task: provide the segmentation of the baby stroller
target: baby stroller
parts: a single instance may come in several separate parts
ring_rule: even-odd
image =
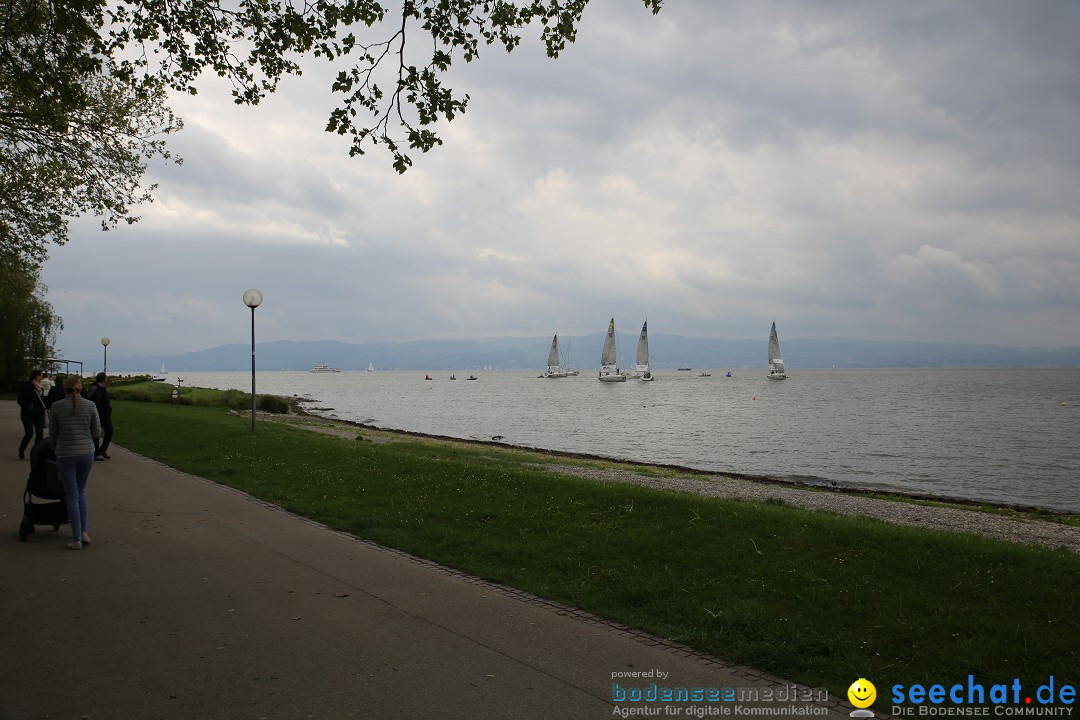
[[[35,530],[35,525],[51,525],[55,531],[69,522],[64,490],[60,479],[55,455],[51,442],[46,438],[34,445],[30,454],[31,467],[24,496],[24,512],[19,530],[19,537],[22,542]],[[34,497],[55,502],[34,503]]]

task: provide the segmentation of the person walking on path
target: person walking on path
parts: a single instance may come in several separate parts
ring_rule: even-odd
[[[34,438],[36,444],[42,440],[46,413],[46,408],[42,394],[41,380],[44,372],[36,368],[20,390],[17,401],[20,408],[20,418],[24,427],[24,436],[19,446],[18,455],[20,460],[25,459],[25,451],[32,437]]]
[[[108,378],[105,372],[98,372],[95,382],[85,394],[86,399],[92,400],[96,406],[102,430],[102,436],[100,445],[95,442],[94,460],[111,459],[107,453],[113,434],[113,424],[111,418],[111,406],[107,389]]]
[[[101,430],[96,404],[81,398],[82,381],[76,374],[66,378],[64,385],[67,395],[65,399],[53,403],[49,412],[50,435],[57,460],[59,475],[65,491],[66,501],[73,540],[67,547],[78,551],[92,542],[87,532],[88,524],[88,509],[86,486],[94,461],[94,449]]]
[[[65,395],[64,385],[64,381],[66,377],[63,373],[55,376],[53,385],[44,398],[47,410],[56,401],[64,399]]]

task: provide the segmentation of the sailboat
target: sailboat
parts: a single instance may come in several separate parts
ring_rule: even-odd
[[[539,377],[552,378],[566,378],[571,373],[561,370],[560,365],[557,334],[555,334],[551,344],[547,361],[547,370]]]
[[[774,320],[770,333],[768,347],[768,357],[770,370],[767,377],[770,379],[787,379],[786,373]]]
[[[161,368],[160,375],[156,375],[151,377],[151,382],[165,382],[167,378],[166,377],[166,365],[163,361]]]
[[[562,367],[564,372],[569,376],[579,376],[579,371],[572,368],[570,360],[570,343],[568,339],[563,355],[561,368]]]
[[[375,368],[372,362],[369,362],[369,364],[366,370],[367,372],[371,372],[375,371]]]
[[[617,342],[613,316],[609,324],[603,347],[601,361],[601,368],[599,372],[599,380],[602,382],[626,382],[626,375],[621,372],[617,366]]]
[[[636,352],[636,359],[635,369],[639,374],[641,381],[651,381],[655,378],[651,373],[649,365],[649,352],[647,332],[647,321],[645,321],[641,330],[638,341]]]

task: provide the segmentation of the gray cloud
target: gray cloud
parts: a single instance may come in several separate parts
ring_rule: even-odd
[[[237,108],[211,79],[196,97],[175,100],[188,125],[174,145],[187,161],[181,168],[153,168],[161,188],[141,223],[102,235],[78,222],[70,245],[56,249],[44,272],[50,299],[66,321],[60,347],[69,355],[95,357],[103,334],[124,354],[193,350],[246,339],[248,312],[239,298],[246,287],[259,286],[267,300],[258,312],[260,338],[360,341],[597,332],[613,312],[631,326],[648,316],[653,331],[716,337],[763,337],[775,317],[788,337],[856,337],[1058,346],[1080,343],[1080,210],[1080,82],[1079,7],[1070,3],[975,2],[878,4],[799,1],[731,4],[692,0],[669,4],[655,19],[635,3],[593,0],[577,42],[553,63],[527,43],[510,55],[488,48],[477,63],[456,66],[450,83],[473,97],[468,114],[441,128],[446,143],[399,177],[379,153],[350,160],[343,139],[323,133],[331,68],[315,64],[256,109]]]

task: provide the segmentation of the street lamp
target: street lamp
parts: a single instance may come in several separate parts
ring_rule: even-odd
[[[253,288],[246,291],[243,296],[243,300],[246,305],[251,308],[251,349],[252,399],[251,428],[254,433],[256,427],[256,395],[255,372],[255,308],[262,304],[263,296],[259,290]]]
[[[110,338],[106,337],[102,337],[100,342],[103,346],[104,351],[103,364],[103,371],[107,373],[107,346],[111,343]]]

